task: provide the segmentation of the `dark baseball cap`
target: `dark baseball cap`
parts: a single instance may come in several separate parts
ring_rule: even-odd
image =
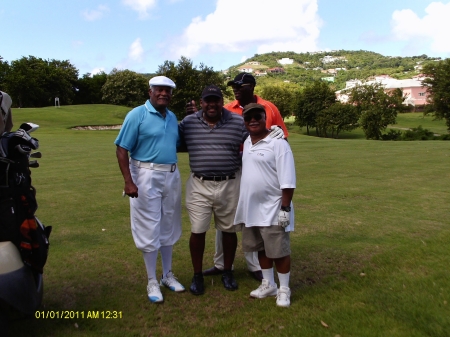
[[[256,85],[256,81],[252,74],[242,72],[235,77],[234,80],[228,82],[227,85],[228,86],[237,85],[241,85],[245,83],[248,83]]]
[[[243,110],[243,116],[251,111],[255,110],[262,111],[265,113],[265,107],[263,105],[255,103],[250,103],[246,105]]]
[[[201,97],[203,99],[210,96],[214,96],[216,97],[223,98],[223,96],[220,88],[214,85],[209,85],[203,89]]]

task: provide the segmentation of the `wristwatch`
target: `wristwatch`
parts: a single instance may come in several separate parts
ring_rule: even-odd
[[[286,212],[290,212],[291,211],[291,207],[289,206],[281,206],[281,210],[285,211]]]

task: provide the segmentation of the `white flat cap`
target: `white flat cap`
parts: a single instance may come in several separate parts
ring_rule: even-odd
[[[159,86],[167,86],[172,88],[176,88],[176,86],[174,82],[170,79],[168,77],[162,76],[158,76],[151,78],[149,81],[149,85],[152,86],[152,85]]]

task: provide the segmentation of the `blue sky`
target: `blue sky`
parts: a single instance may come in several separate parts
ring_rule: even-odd
[[[257,53],[276,51],[313,52],[339,49],[354,50],[369,50],[388,56],[409,56],[425,54],[429,56],[446,58],[450,56],[449,34],[450,30],[450,1],[403,0],[181,0],[25,0],[1,0],[0,17],[3,34],[1,38],[0,56],[10,62],[29,55],[46,59],[69,60],[82,73],[95,73],[102,70],[108,73],[114,68],[127,69],[145,73],[155,72],[165,60],[177,61],[181,56],[190,57],[196,66],[202,63],[219,71],[241,62]]]

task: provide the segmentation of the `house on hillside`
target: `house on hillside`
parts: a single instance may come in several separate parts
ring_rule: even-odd
[[[260,76],[264,76],[267,75],[267,72],[259,70],[255,70],[254,75],[258,77]]]
[[[293,64],[294,60],[289,58],[282,58],[279,60],[277,60],[278,63],[284,65],[288,65]]]
[[[404,97],[406,97],[403,104],[407,105],[411,105],[415,108],[422,107],[427,104],[428,94],[426,90],[426,87],[422,86],[422,81],[423,77],[419,80],[417,75],[415,78],[399,80],[393,78],[387,75],[379,75],[381,76],[376,76],[372,79],[363,83],[362,81],[354,79],[346,82],[346,88],[335,92],[338,101],[345,103],[349,100],[348,92],[350,89],[358,85],[369,84],[369,85],[377,83],[381,84],[384,88],[386,92],[396,89],[401,89]]]
[[[240,67],[237,69],[241,72],[251,73],[253,72],[253,68],[249,67],[245,65],[245,66]]]
[[[268,72],[273,73],[283,73],[286,71],[283,68],[279,67],[274,67],[276,68],[272,68],[268,69]]]

